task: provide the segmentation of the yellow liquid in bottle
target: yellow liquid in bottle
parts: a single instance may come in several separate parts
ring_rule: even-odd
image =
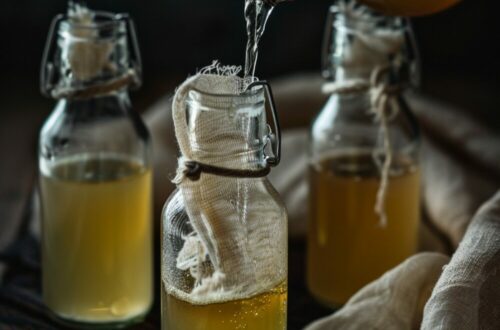
[[[74,158],[61,162],[52,169],[49,176],[42,174],[41,187],[43,218],[42,236],[43,296],[45,302],[51,310],[64,319],[77,322],[104,323],[124,322],[141,317],[148,311],[152,302],[152,207],[151,196],[152,186],[151,171],[129,160],[109,157],[97,159]]]
[[[402,16],[412,16],[429,15],[446,9],[459,2],[459,0],[362,0],[360,1],[386,14]]]
[[[408,161],[394,160],[393,167],[398,173],[391,173],[385,204],[385,209],[387,216],[387,227],[380,227],[380,218],[374,210],[380,183],[379,171],[371,156],[359,154],[350,156],[330,158],[323,161],[318,165],[312,166],[310,172],[310,212],[308,234],[308,286],[313,295],[322,302],[333,307],[338,307],[346,303],[348,299],[363,287],[416,252],[419,220],[420,186],[420,176],[418,168]]]
[[[277,330],[286,329],[287,307],[287,284],[283,283],[275,288],[268,292],[251,298],[226,302],[203,305],[194,305],[187,302],[183,301],[172,295],[167,293],[165,289],[162,290],[162,330],[234,330],[238,329],[253,330]]]

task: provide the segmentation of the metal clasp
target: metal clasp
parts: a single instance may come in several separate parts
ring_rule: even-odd
[[[51,91],[54,87],[55,83],[55,73],[56,65],[48,59],[54,58],[54,55],[56,39],[55,37],[60,23],[65,19],[66,19],[66,15],[58,14],[52,21],[50,26],[47,40],[45,46],[42,58],[40,78],[40,89],[43,96],[51,97]]]
[[[269,167],[273,167],[277,166],[280,162],[281,158],[281,130],[277,112],[274,98],[270,84],[266,81],[256,81],[250,84],[249,84],[246,90],[251,90],[252,88],[260,86],[264,88],[269,104],[272,116],[274,127],[274,133],[269,131],[268,137],[270,141],[273,154],[272,156],[266,155],[265,160]]]
[[[134,84],[130,87],[135,90],[139,89],[142,85],[142,59],[140,51],[138,39],[136,30],[136,26],[133,20],[128,13],[123,13],[115,16],[117,20],[122,21],[126,24],[127,38],[129,42],[130,54],[129,58],[130,64],[135,74],[135,79]]]
[[[334,5],[329,8],[327,17],[326,21],[324,37],[322,47],[322,69],[323,77],[326,79],[332,78],[330,70],[331,65],[330,52],[332,45],[333,39],[333,26],[336,16],[339,12],[337,6]]]

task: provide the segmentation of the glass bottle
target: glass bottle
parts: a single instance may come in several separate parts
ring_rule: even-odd
[[[42,250],[43,298],[47,306],[64,322],[97,325],[109,328],[135,322],[143,318],[152,305],[152,158],[149,133],[138,114],[133,111],[127,88],[140,86],[141,65],[132,21],[125,15],[91,11],[87,8],[78,6],[65,15],[57,16],[51,27],[42,67],[42,93],[57,99],[56,107],[41,129],[39,145],[39,162],[42,215]]]
[[[325,90],[334,91],[312,125],[310,143],[310,170],[309,181],[310,193],[308,233],[307,280],[309,289],[318,300],[332,307],[342,306],[357,291],[416,252],[419,220],[420,181],[419,160],[419,129],[405,102],[401,92],[404,87],[418,82],[418,62],[410,28],[403,18],[381,16],[362,6],[344,6],[341,2],[331,8],[326,32],[324,62]],[[377,94],[382,90],[386,91],[386,101],[381,111]]]
[[[264,90],[261,86],[243,93],[219,94],[208,88],[189,89],[185,108],[181,109],[181,118],[176,123],[176,134],[180,142],[178,124],[188,120],[183,140],[188,142],[186,147],[181,141],[180,146],[192,150],[191,159],[204,162],[203,167],[211,166],[243,173],[219,174],[201,172],[196,179],[184,178],[165,204],[162,219],[162,329],[168,330],[281,329],[286,329],[287,293],[287,215],[281,199],[266,177],[269,167],[277,165],[279,158],[265,156],[264,148],[269,142],[275,146],[275,139],[269,134],[266,118]],[[205,86],[218,86],[212,82]],[[254,177],[250,173],[262,173]]]

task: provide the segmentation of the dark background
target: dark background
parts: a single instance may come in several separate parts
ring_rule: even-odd
[[[66,11],[66,0],[2,0],[0,4],[0,204],[0,251],[11,241],[19,227],[19,220],[29,202],[36,171],[36,138],[41,125],[52,109],[54,101],[41,97],[38,84],[41,57],[50,22],[55,15]],[[170,92],[190,74],[217,59],[226,64],[243,64],[246,39],[242,0],[88,0],[90,8],[130,13],[136,20],[144,63],[144,87],[132,96],[138,110],[143,111],[163,95]],[[423,68],[423,92],[449,103],[483,121],[500,133],[500,112],[498,108],[500,61],[498,50],[500,41],[500,21],[495,0],[464,0],[461,4],[443,13],[429,17],[415,19],[414,24],[422,56]],[[271,18],[261,46],[257,75],[266,79],[303,72],[320,72],[321,44],[327,9],[333,0],[296,0],[279,6]],[[313,319],[327,313],[306,300],[295,306],[308,306],[302,310],[289,310],[293,321],[305,313]],[[303,247],[294,244],[290,251],[290,259],[299,260],[303,255]],[[303,111],[318,112],[317,108]]]
[[[144,87],[134,98],[143,109],[157,97],[177,84],[189,74],[217,59],[229,64],[242,64],[244,59],[245,27],[242,14],[244,0],[88,0],[89,6],[93,8],[131,13],[136,20],[144,62]],[[481,113],[489,119],[499,118],[493,101],[497,92],[500,63],[496,49],[499,41],[499,21],[494,0],[465,0],[458,6],[446,12],[429,17],[415,19],[414,24],[422,55],[424,71],[424,81],[422,90]],[[52,104],[51,100],[45,100],[38,94],[38,80],[41,55],[51,19],[57,14],[66,11],[66,0],[9,0],[0,2],[0,24],[2,35],[0,46],[0,61],[2,69],[0,76],[0,110],[2,114],[11,111],[30,111],[35,109],[24,109],[35,107],[46,116]],[[281,5],[272,16],[262,43],[258,75],[267,79],[296,72],[313,71],[320,72],[320,49],[326,12],[333,0],[296,0]]]

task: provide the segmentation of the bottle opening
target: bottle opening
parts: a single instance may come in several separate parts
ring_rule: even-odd
[[[57,98],[86,98],[98,95],[103,95],[129,87],[138,88],[141,84],[141,59],[133,23],[127,15],[93,10],[81,5],[72,5],[67,15],[59,15],[53,22],[47,43],[42,66],[42,93]]]
[[[87,9],[89,11],[77,14],[70,14],[61,24],[59,35],[64,38],[71,38],[95,40],[102,39],[118,38],[126,35],[127,30],[125,22],[122,18],[123,16],[109,12],[97,11],[91,11]]]

